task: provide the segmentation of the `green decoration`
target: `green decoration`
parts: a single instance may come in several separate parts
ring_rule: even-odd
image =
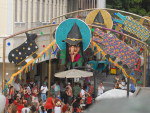
[[[45,33],[41,32],[39,33],[42,35]]]
[[[93,28],[90,30],[93,32],[96,30]]]
[[[137,84],[142,84],[142,81],[137,81]]]

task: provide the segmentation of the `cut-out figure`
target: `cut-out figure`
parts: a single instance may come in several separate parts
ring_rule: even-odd
[[[26,64],[25,60],[30,56],[32,55],[33,58],[36,58],[37,56],[37,54],[35,53],[38,49],[38,47],[36,43],[35,42],[36,37],[37,39],[37,34],[30,34],[26,33],[27,39],[24,43],[12,50],[10,52],[8,56],[9,62],[14,63],[17,65],[24,65]]]

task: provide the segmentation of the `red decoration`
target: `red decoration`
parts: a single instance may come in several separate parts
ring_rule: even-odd
[[[45,46],[46,45],[43,45],[43,49]]]
[[[140,51],[143,51],[145,49],[141,48],[140,47]]]
[[[142,70],[140,70],[141,60],[139,57],[137,64],[136,65],[137,67],[133,70],[137,71],[142,72]]]
[[[80,18],[80,15],[75,16],[78,18]]]

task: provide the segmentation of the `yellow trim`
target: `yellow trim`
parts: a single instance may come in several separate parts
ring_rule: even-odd
[[[72,41],[78,41],[83,39],[78,39],[66,38]]]
[[[28,58],[38,51],[38,48],[36,51],[31,54],[23,60],[16,65],[19,65]]]

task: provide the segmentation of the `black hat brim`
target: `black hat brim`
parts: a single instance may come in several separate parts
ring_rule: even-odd
[[[79,40],[73,41],[69,39],[64,40],[62,41],[65,42],[71,45],[75,45],[79,44],[82,40]]]

